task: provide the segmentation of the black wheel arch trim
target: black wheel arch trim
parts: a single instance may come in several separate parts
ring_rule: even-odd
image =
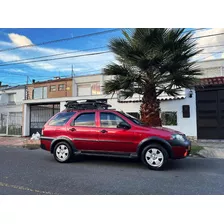
[[[71,139],[70,139],[66,137],[61,137],[59,138],[55,138],[51,143],[50,150],[51,148],[51,153],[53,153],[54,147],[57,143],[57,142],[64,141],[66,142],[71,146],[73,153],[76,152],[77,152],[77,150],[74,144]]]
[[[41,136],[40,139],[41,140],[53,141],[55,138],[51,137],[49,137]]]
[[[161,144],[166,146],[165,148],[168,152],[168,153],[172,159],[173,155],[172,147],[169,142],[159,137],[154,136],[152,137],[146,138],[141,141],[138,145],[137,150],[137,155],[140,155],[142,148],[143,145],[148,142],[148,143],[152,142],[156,142],[161,143]]]

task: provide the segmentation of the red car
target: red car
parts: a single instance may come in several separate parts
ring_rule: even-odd
[[[74,156],[79,154],[90,155],[129,157],[139,157],[148,168],[155,170],[163,169],[169,159],[178,159],[187,157],[190,154],[191,144],[184,134],[173,130],[160,127],[150,127],[145,125],[137,119],[125,113],[110,109],[108,104],[93,100],[88,100],[85,102],[72,101],[67,103],[67,109],[53,116],[45,125],[42,130],[41,141],[41,148],[54,154],[54,157],[58,162],[63,163],[68,162]]]

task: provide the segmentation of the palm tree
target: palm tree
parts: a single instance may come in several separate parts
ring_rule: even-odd
[[[195,83],[197,75],[202,75],[200,71],[195,65],[194,56],[195,56],[202,51],[195,49],[196,43],[192,39],[192,33],[184,31],[184,29],[149,28],[148,28],[138,28],[134,29],[122,30],[124,37],[112,39],[109,44],[110,50],[115,54],[117,62],[108,64],[103,70],[103,74],[113,76],[111,80],[106,81],[103,88],[105,94],[112,94],[117,93],[126,98],[131,97],[136,93],[142,95],[142,102],[140,109],[141,118],[144,123],[154,126],[161,126],[160,111],[160,104],[157,98],[160,94],[165,93],[171,96],[177,96],[180,89],[183,88],[190,88]]]

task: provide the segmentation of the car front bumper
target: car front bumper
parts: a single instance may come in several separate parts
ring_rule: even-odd
[[[178,159],[185,158],[190,155],[191,149],[191,142],[188,140],[183,141],[185,142],[181,142],[176,140],[172,140],[169,142],[172,148],[172,159]]]

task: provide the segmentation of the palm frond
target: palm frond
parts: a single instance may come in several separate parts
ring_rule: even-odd
[[[196,48],[197,44],[195,40],[192,40],[192,32],[187,32],[182,28],[176,29],[158,28],[137,28],[135,29],[127,29],[123,30],[124,38],[115,38],[110,41],[109,48],[115,53],[118,64],[113,63],[106,66],[103,72],[106,75],[112,75],[116,78],[105,83],[105,93],[112,93],[119,91],[127,97],[131,97],[135,93],[146,93],[148,88],[154,86],[158,94],[165,92],[169,95],[173,95],[178,94],[178,88],[190,88],[197,81],[196,77],[200,77],[201,73],[200,69],[195,66],[196,62],[191,59],[202,51]],[[137,86],[141,88],[136,88]]]

